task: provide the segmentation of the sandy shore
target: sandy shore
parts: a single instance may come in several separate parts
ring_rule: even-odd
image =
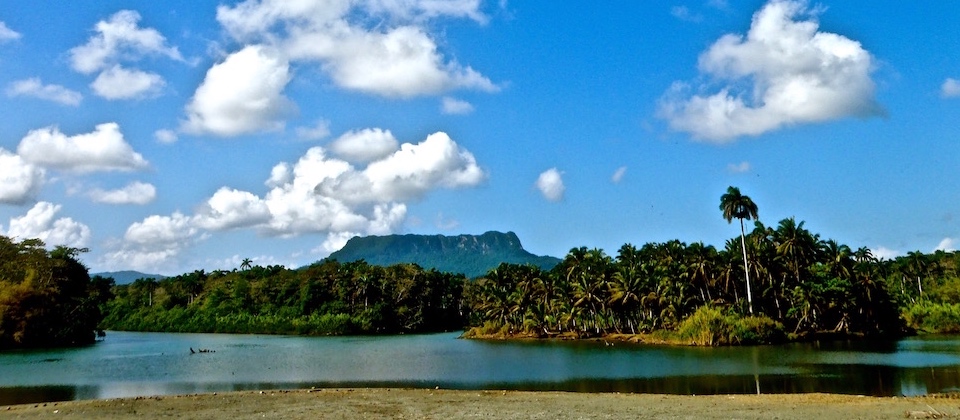
[[[390,418],[426,419],[499,418],[505,419],[606,418],[663,418],[818,419],[937,418],[960,417],[960,399],[944,397],[887,398],[818,394],[690,396],[606,393],[602,394],[546,392],[421,390],[403,389],[326,389],[322,390],[259,391],[104,400],[93,400],[0,407],[0,418],[87,418],[110,419],[143,418],[249,419],[256,418],[305,419],[326,418],[349,419]]]

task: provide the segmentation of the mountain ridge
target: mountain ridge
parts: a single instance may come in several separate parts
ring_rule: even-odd
[[[339,250],[331,254],[327,259],[336,260],[343,263],[363,260],[372,265],[387,266],[402,263],[415,263],[424,268],[453,273],[461,273],[470,278],[482,276],[502,263],[523,264],[532,264],[548,270],[561,261],[557,257],[535,255],[523,249],[519,237],[513,232],[489,231],[479,235],[462,234],[453,236],[408,234],[356,237],[352,238]]]
[[[116,285],[128,284],[140,279],[150,279],[161,280],[168,277],[163,275],[143,273],[138,271],[128,270],[123,270],[121,271],[107,272],[91,273],[90,276],[100,276],[106,278],[113,278]]]

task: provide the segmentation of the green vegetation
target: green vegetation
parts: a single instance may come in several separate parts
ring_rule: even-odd
[[[554,257],[534,255],[523,249],[517,235],[512,232],[503,233],[491,231],[480,235],[463,235],[453,236],[431,235],[396,235],[357,237],[350,239],[342,249],[333,253],[328,259],[343,262],[364,261],[373,265],[387,266],[404,263],[415,264],[425,268],[452,273],[461,273],[470,279],[481,276],[502,263],[523,264],[530,264],[546,269],[554,267],[560,260]]]
[[[0,350],[13,348],[71,346],[93,343],[99,331],[97,326],[103,318],[101,308],[111,297],[112,280],[96,277],[91,279],[86,268],[77,259],[78,255],[86,250],[60,247],[48,252],[41,241],[34,239],[16,242],[0,235]]]
[[[291,270],[280,266],[260,267],[245,259],[241,270],[206,272],[201,270],[161,280],[143,279],[113,288],[116,298],[107,305],[107,315],[102,324],[105,329],[144,331],[249,333],[321,335],[417,333],[462,329],[460,296],[465,279],[462,275],[453,275],[406,264],[383,267],[370,265],[362,261],[343,264],[333,261],[320,262],[300,270]]]
[[[626,243],[613,259],[598,249],[574,248],[556,268],[546,272],[530,266],[502,265],[463,290],[470,309],[468,336],[512,335],[548,337],[559,336],[587,337],[614,334],[653,334],[655,341],[708,345],[773,342],[787,337],[798,340],[823,333],[898,336],[916,330],[923,332],[960,332],[960,254],[942,252],[926,255],[916,252],[891,261],[877,260],[866,247],[853,251],[849,246],[826,240],[804,228],[804,224],[789,217],[773,228],[756,221],[752,231],[742,228],[740,238],[728,240],[722,250],[700,243],[687,244],[679,241],[649,243],[639,248]],[[756,205],[732,186],[722,198],[720,207],[726,220],[756,218]]]
[[[342,263],[329,259],[295,271],[279,266],[262,267],[245,258],[236,271],[194,272],[163,279],[142,279],[116,286],[111,279],[91,278],[76,258],[81,250],[60,247],[48,253],[37,239],[16,243],[0,236],[0,348],[81,344],[93,341],[96,328],[143,331],[251,333],[318,335],[417,333],[466,329],[466,337],[591,337],[629,335],[657,342],[713,346],[764,343],[819,337],[822,333],[852,336],[900,336],[909,332],[960,333],[960,253],[939,251],[928,255],[916,252],[891,260],[876,259],[866,247],[856,250],[832,240],[824,240],[790,217],[769,228],[758,221],[720,249],[700,243],[687,244],[679,241],[622,246],[614,258],[597,249],[575,248],[549,270],[533,264],[502,263],[474,280],[413,264],[376,265],[361,261]],[[757,205],[731,187],[720,201],[724,219],[756,219]],[[513,234],[496,234],[510,243],[520,245]],[[388,250],[385,239],[376,239],[374,249]],[[467,248],[440,240],[441,247]]]

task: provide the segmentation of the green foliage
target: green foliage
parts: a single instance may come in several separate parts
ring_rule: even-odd
[[[108,329],[147,331],[327,335],[413,333],[452,330],[462,328],[461,301],[464,278],[411,265],[380,267],[360,262],[344,264],[329,260],[297,271],[277,266],[250,266],[241,271],[205,273],[201,270],[161,280],[141,279],[114,288],[116,298],[108,304],[103,326]]]
[[[708,346],[713,346],[737,344],[763,344],[781,342],[785,337],[783,325],[765,316],[742,316],[729,312],[725,313],[719,309],[705,304],[681,323],[678,329],[678,336],[683,340],[695,345]]]
[[[0,349],[31,347],[50,347],[88,344],[95,341],[99,323],[103,317],[101,309],[112,296],[110,291],[113,281],[98,276],[91,279],[86,268],[77,259],[84,249],[58,247],[48,253],[44,248],[44,244],[38,240],[25,240],[18,243],[0,235]]]
[[[903,317],[909,327],[913,328],[919,331],[931,333],[960,333],[960,303],[945,303],[917,302],[904,309]]]
[[[480,331],[495,329],[512,335],[571,336],[598,336],[606,334],[650,334],[661,330],[674,331],[673,339],[686,340],[705,345],[774,342],[782,339],[785,331],[801,336],[824,332],[851,335],[902,335],[907,331],[899,309],[921,299],[953,300],[960,297],[960,281],[943,280],[955,278],[958,259],[954,253],[940,253],[933,256],[913,255],[891,262],[875,259],[865,247],[854,251],[850,247],[818,237],[792,218],[783,220],[773,229],[755,221],[753,230],[744,236],[748,261],[744,264],[740,237],[730,239],[722,250],[699,243],[689,244],[677,241],[622,246],[614,259],[597,249],[575,248],[550,272],[530,266],[503,264],[465,287],[464,298],[469,312],[468,325]],[[747,303],[746,277],[748,272],[753,290],[753,304]],[[911,291],[909,279],[914,277],[921,272],[919,284]],[[733,217],[741,211],[734,208],[730,213]],[[752,307],[756,317],[746,316]]]

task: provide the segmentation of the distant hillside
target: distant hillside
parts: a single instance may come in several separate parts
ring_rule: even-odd
[[[112,277],[115,281],[115,283],[119,285],[132,283],[137,280],[143,278],[152,278],[158,280],[166,279],[166,276],[155,274],[148,274],[136,271],[131,271],[126,271],[107,272],[95,273],[91,273],[91,277],[98,275],[105,278]]]
[[[470,278],[479,277],[504,262],[518,264],[532,264],[549,270],[561,261],[557,258],[548,256],[537,256],[523,249],[519,239],[515,233],[511,232],[504,233],[492,231],[479,235],[462,235],[454,236],[432,235],[397,235],[358,237],[351,238],[342,249],[331,254],[327,259],[334,259],[342,263],[363,259],[369,264],[385,266],[401,263],[415,263],[426,269],[434,268],[439,271],[464,274]]]

